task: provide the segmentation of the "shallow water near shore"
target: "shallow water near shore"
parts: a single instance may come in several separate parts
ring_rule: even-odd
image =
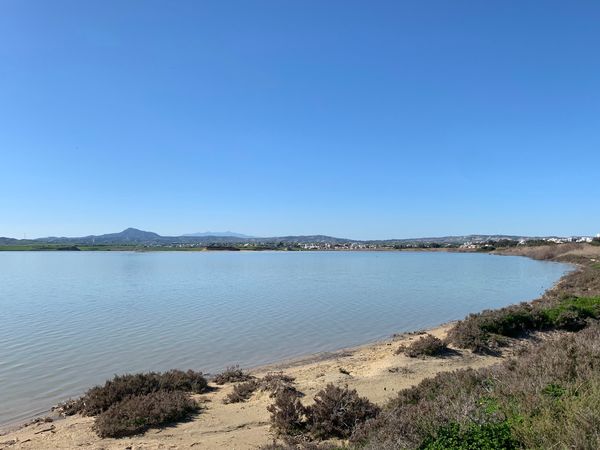
[[[70,252],[2,252],[0,260],[0,426],[17,422],[45,411],[51,406],[119,373],[177,368],[214,372],[235,363],[248,367],[313,353],[353,346],[386,337],[393,333],[424,328],[464,317],[467,313],[533,299],[555,283],[572,266],[524,258],[463,253],[389,252]]]

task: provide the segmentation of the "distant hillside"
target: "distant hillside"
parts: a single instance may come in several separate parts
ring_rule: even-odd
[[[253,238],[253,236],[246,235],[229,231],[217,232],[208,231],[206,232],[201,232],[184,234],[182,237],[207,237],[211,236],[218,237],[226,237],[249,238]]]
[[[389,245],[431,244],[450,245],[459,245],[465,243],[484,243],[489,241],[510,240],[524,240],[541,239],[537,237],[533,237],[509,235],[472,235],[416,238],[404,239],[368,240],[363,241],[335,237],[324,235],[310,235],[263,237],[252,237],[232,232],[206,232],[177,236],[162,236],[156,233],[132,228],[128,228],[120,232],[100,235],[93,235],[81,237],[50,237],[34,239],[17,239],[0,237],[0,245],[55,244],[84,245],[130,245],[153,246],[186,245],[238,245],[242,244],[261,245],[285,244],[283,245],[304,244],[344,244],[351,243]]]
[[[284,236],[280,237],[260,238],[255,238],[271,242],[298,243],[327,243],[334,244],[356,242],[362,242],[350,239],[340,238],[324,235],[303,235],[301,236]]]
[[[146,245],[150,246],[159,245],[180,245],[241,244],[245,243],[254,244],[293,243],[301,244],[306,243],[336,243],[353,242],[352,240],[320,235],[310,236],[259,237],[251,237],[231,232],[214,233],[210,232],[178,236],[162,236],[156,233],[132,228],[128,228],[122,232],[99,235],[94,235],[79,237],[53,237],[39,238],[29,242],[55,244],[103,245]],[[8,240],[6,245],[17,245],[24,242],[18,239],[0,238]]]
[[[534,237],[511,235],[465,235],[463,236],[454,236],[432,237],[393,239],[374,241],[368,241],[372,242],[421,243],[455,244],[462,244],[467,242],[480,243],[489,241],[510,240],[523,240],[539,239],[539,237]]]
[[[15,238],[0,237],[0,245],[17,245],[21,243],[22,241],[26,241],[25,240],[13,239]]]
[[[162,243],[164,238],[153,232],[148,232],[133,228],[128,228],[120,232],[101,235],[93,235],[82,237],[55,237],[39,238],[34,241],[41,243],[62,243],[95,245],[108,244],[138,244],[145,245],[158,244]]]

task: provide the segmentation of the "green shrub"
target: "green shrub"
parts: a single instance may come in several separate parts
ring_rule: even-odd
[[[154,372],[116,376],[111,380],[106,381],[105,386],[97,386],[87,391],[70,409],[71,413],[80,412],[85,415],[97,415],[107,410],[114,405],[128,397],[148,394],[161,391],[183,391],[197,393],[205,392],[207,388],[207,382],[201,372],[195,372],[191,370],[185,372],[178,370],[173,370],[162,373]]]
[[[578,311],[572,310],[564,310],[560,311],[553,322],[554,327],[570,331],[577,331],[583,329],[587,324],[586,320],[582,316]]]
[[[487,310],[477,314],[472,314],[455,325],[448,333],[448,341],[461,348],[467,348],[477,352],[495,352],[502,344],[502,337],[515,337],[524,332],[548,329],[564,329],[574,331],[584,328],[587,324],[586,319],[600,319],[600,297],[566,297],[554,302],[515,305],[495,310]]]
[[[95,421],[94,428],[99,437],[121,437],[141,433],[151,428],[175,422],[186,418],[199,409],[197,403],[190,398],[189,394],[179,391],[159,391],[148,394],[131,396],[118,403],[114,404],[105,411],[98,415]]]
[[[545,394],[553,398],[558,399],[562,397],[566,392],[566,390],[561,386],[558,384],[550,383],[541,391]]]
[[[570,297],[562,300],[557,306],[545,309],[543,312],[549,325],[555,325],[560,322],[560,317],[568,312],[578,317],[583,320],[587,318],[600,319],[600,297]]]
[[[538,328],[540,324],[540,318],[535,314],[532,305],[523,302],[522,304],[511,306],[497,310],[485,311],[480,315],[480,326],[483,331],[504,336],[516,336],[526,330]]]
[[[439,429],[435,437],[426,439],[419,448],[422,450],[509,450],[519,448],[512,434],[510,426],[507,422],[501,422],[499,423],[477,424],[471,424],[465,429],[461,429],[460,425],[455,423],[443,427]]]

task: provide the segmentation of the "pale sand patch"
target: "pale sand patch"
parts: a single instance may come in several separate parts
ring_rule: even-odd
[[[204,410],[196,417],[188,422],[159,430],[151,430],[143,435],[119,439],[99,439],[92,430],[93,418],[75,416],[57,420],[51,423],[37,423],[0,436],[0,449],[94,449],[99,450],[128,449],[226,449],[230,450],[255,449],[272,441],[274,437],[270,431],[267,407],[272,401],[267,392],[257,392],[247,403],[223,404],[223,399],[232,389],[232,385],[227,385],[213,392],[196,397],[204,404]],[[500,362],[502,358],[473,354],[462,349],[453,357],[416,359],[394,354],[398,346],[419,338],[418,333],[401,335],[379,342],[326,355],[316,355],[310,358],[273,365],[254,370],[253,374],[259,377],[270,371],[280,370],[296,378],[296,387],[306,394],[302,402],[308,404],[317,392],[330,382],[339,385],[347,385],[380,405],[399,391],[437,373],[464,368],[480,368]],[[428,331],[434,335],[441,338],[445,336],[452,324],[447,324]],[[340,369],[347,371],[349,375],[342,373]]]

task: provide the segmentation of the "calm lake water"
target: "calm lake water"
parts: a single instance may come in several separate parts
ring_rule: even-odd
[[[177,368],[215,372],[229,365],[254,366],[310,353],[333,350],[383,338],[397,332],[419,329],[462,318],[468,313],[532,299],[556,282],[571,266],[522,258],[473,254],[390,252],[254,252],[151,252],[0,252],[0,425],[17,422],[48,410],[53,405],[119,373]]]

